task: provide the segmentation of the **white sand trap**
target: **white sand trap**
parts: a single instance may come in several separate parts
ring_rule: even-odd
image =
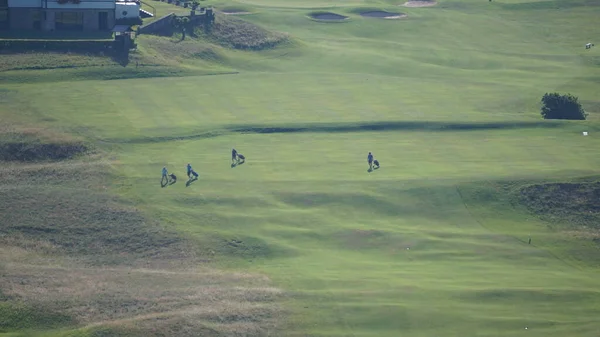
[[[223,14],[228,15],[248,15],[253,13],[250,12],[222,12]]]
[[[339,15],[341,14],[331,13],[313,13],[315,14],[310,14],[310,17],[314,19],[326,21],[342,21],[348,18],[347,16]]]
[[[435,1],[408,1],[403,4],[403,6],[408,7],[429,7],[434,6],[438,3]]]
[[[374,18],[387,19],[399,19],[407,16],[406,14],[402,13],[394,13],[383,11],[368,11],[370,12],[366,12],[360,13],[361,16]]]
[[[222,10],[221,12],[226,15],[243,15],[252,14],[251,12],[243,11],[244,10],[230,9],[225,9],[227,10]]]

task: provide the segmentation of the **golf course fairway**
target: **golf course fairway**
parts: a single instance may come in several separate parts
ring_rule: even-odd
[[[469,336],[598,336],[600,329],[600,208],[600,187],[595,187],[600,175],[600,48],[583,49],[585,44],[600,36],[599,0],[550,1],[482,0],[438,1],[434,6],[408,7],[403,1],[245,0],[238,3],[206,1],[213,5],[246,13],[238,19],[287,37],[284,43],[259,50],[240,50],[201,37],[189,37],[176,48],[205,48],[177,66],[179,75],[141,78],[97,79],[97,68],[6,70],[0,85],[0,111],[8,132],[51,132],[80,140],[94,149],[93,155],[55,162],[3,161],[3,214],[11,214],[3,224],[0,275],[0,318],[0,336],[376,336],[380,337]],[[74,224],[58,230],[73,209],[104,203],[102,195],[120,200],[112,207],[138,212],[141,226],[152,223],[178,238],[168,240],[122,221],[111,231]],[[94,276],[71,277],[102,291],[102,302],[82,289],[47,282],[28,289],[26,280],[39,269],[58,265],[65,273],[114,268],[115,280],[93,283]],[[540,116],[540,98],[549,91],[576,95],[589,116],[585,121],[545,120]],[[123,263],[138,253],[147,261],[179,239],[200,258],[182,268]],[[178,40],[140,34],[138,54],[159,62],[153,46]],[[50,222],[59,233],[83,233],[89,245],[78,250],[51,235]],[[569,183],[566,194],[589,188],[590,193],[554,199],[544,186]],[[30,241],[40,237],[63,250],[16,244],[19,231]],[[312,19],[311,14],[328,12],[347,17],[342,23]],[[119,212],[102,217],[90,206],[89,220],[118,222]],[[162,167],[177,175],[177,183],[160,187]],[[404,14],[394,21],[360,14],[377,11]],[[117,300],[124,293],[137,306],[98,304]],[[189,162],[199,175],[198,180],[188,181],[184,169]],[[246,156],[245,162],[231,165],[231,148]],[[371,151],[382,167],[368,171],[367,155]],[[91,296],[88,305],[68,301],[73,294]],[[29,309],[41,305],[59,316],[45,316]],[[49,180],[21,175],[37,170],[49,175]],[[45,294],[51,289],[65,294],[61,301]],[[39,221],[38,231],[22,229]],[[93,253],[105,260],[82,258]],[[152,75],[151,66],[137,70]],[[148,270],[156,268],[156,284]]]

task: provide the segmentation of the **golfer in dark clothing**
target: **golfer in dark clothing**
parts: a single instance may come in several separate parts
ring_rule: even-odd
[[[369,170],[370,169],[372,169],[373,161],[373,156],[371,152],[369,152],[368,157]]]
[[[193,178],[198,178],[198,174],[193,170],[191,164],[188,163],[186,169],[187,167],[187,174],[189,179],[192,179],[192,175],[195,177]]]
[[[237,151],[234,149],[232,149],[232,162],[235,162],[237,158]]]

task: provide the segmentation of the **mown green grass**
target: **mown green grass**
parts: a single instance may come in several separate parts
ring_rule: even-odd
[[[140,46],[143,52],[182,63],[171,67],[188,71],[238,71],[228,75],[98,81],[93,74],[81,75],[86,81],[45,84],[25,83],[6,85],[2,106],[17,110],[21,121],[80,135],[114,158],[111,172],[120,179],[107,187],[149,218],[190,239],[201,256],[208,257],[220,268],[268,275],[288,296],[280,300],[290,312],[277,336],[595,336],[599,328],[598,246],[592,229],[579,227],[577,236],[567,224],[546,222],[518,200],[521,189],[532,184],[598,176],[599,156],[598,49],[586,50],[582,46],[600,32],[594,21],[599,11],[597,2],[506,2],[444,1],[432,8],[398,8],[402,2],[347,2],[342,5],[325,1],[293,2],[254,0],[221,5],[242,6],[256,13],[243,18],[273,31],[290,34],[290,42],[273,49],[250,52],[230,49],[193,39],[177,47],[180,53],[163,52],[172,40],[148,37]],[[539,100],[544,93],[552,91],[569,92],[579,96],[591,118],[584,122],[540,121]],[[352,16],[348,23],[330,24],[311,21],[305,15],[319,9]],[[360,7],[407,13],[407,19],[386,21],[359,17]],[[166,165],[181,181],[165,188],[159,187],[160,169]],[[229,154],[232,146],[248,157],[247,163],[231,168]],[[186,187],[184,167],[189,161],[201,177]],[[383,168],[367,173],[366,154],[372,150]],[[270,309],[251,317],[276,316]],[[130,240],[134,251],[140,241]],[[85,329],[71,334],[86,336]]]
[[[593,335],[596,328],[594,316],[598,310],[598,290],[594,281],[597,245],[582,245],[553,231],[504,200],[500,208],[490,200],[479,200],[478,193],[499,194],[487,181],[587,174],[594,172],[599,162],[589,157],[595,152],[590,145],[589,153],[574,153],[570,160],[567,155],[575,145],[566,145],[569,132],[551,131],[557,138],[556,143],[540,142],[548,130],[526,130],[512,131],[474,131],[438,133],[402,132],[383,134],[367,132],[335,135],[327,134],[233,135],[195,141],[125,146],[130,165],[122,165],[136,186],[125,190],[163,220],[217,252],[223,265],[243,266],[264,271],[295,294],[292,303],[297,313],[289,335],[397,335],[399,329],[406,335],[438,335],[441,331],[453,335],[520,335],[526,326],[536,335],[560,335],[574,331],[574,321],[579,323],[577,335]],[[181,175],[186,161],[194,164],[201,178],[187,187],[178,183],[154,194],[158,188],[155,170],[164,164]],[[247,163],[234,168],[227,167],[229,146],[235,146],[249,158]],[[374,150],[384,167],[370,174],[366,172],[364,153]],[[586,156],[591,162],[579,162],[576,170],[567,162]],[[564,263],[573,260],[575,246],[580,251],[575,262]],[[533,247],[524,244],[530,234],[533,238]],[[135,160],[140,149],[144,149],[142,158]],[[542,150],[546,146],[553,148],[552,152]]]

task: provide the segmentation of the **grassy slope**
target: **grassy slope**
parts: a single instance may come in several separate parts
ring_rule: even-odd
[[[207,257],[198,258],[196,250],[180,236],[159,226],[156,221],[146,217],[131,202],[107,192],[107,187],[123,183],[110,173],[115,162],[94,155],[66,161],[40,161],[30,156],[28,162],[3,162],[0,171],[2,193],[0,211],[3,217],[0,233],[0,299],[0,336],[141,336],[151,330],[156,335],[194,336],[200,333],[216,336],[240,332],[257,333],[273,326],[272,320],[279,315],[274,303],[281,291],[268,285],[267,279],[257,274],[232,273],[215,270]],[[25,130],[15,128],[1,131],[0,145],[18,142],[31,144],[68,144],[74,140],[50,134],[42,130]]]
[[[311,9],[333,6],[327,2],[244,1],[245,6],[256,5],[257,13],[244,18],[294,36],[294,44],[256,54],[217,49],[230,68],[243,71],[237,75],[180,78],[140,81],[62,83],[51,86],[25,85],[7,87],[12,105],[23,111],[22,118],[108,142],[110,151],[120,159],[115,168],[126,180],[112,189],[133,202],[146,213],[198,241],[203,253],[214,252],[221,266],[264,272],[290,293],[289,307],[293,309],[287,335],[423,336],[444,335],[519,336],[525,331],[534,336],[594,336],[598,329],[597,247],[587,241],[563,235],[510,203],[521,179],[554,179],[597,174],[598,122],[598,49],[585,51],[582,44],[598,33],[596,2],[580,8],[577,2],[541,2],[537,3],[454,1],[432,8],[401,8],[409,16],[407,20],[381,21],[357,17],[351,3],[330,10],[353,16],[349,23],[334,25],[312,22],[303,15]],[[556,127],[528,127],[438,132],[405,127],[387,132],[347,132],[346,123],[364,124],[376,121],[474,122],[509,121],[514,125],[538,120],[537,103],[544,91],[569,91],[581,97],[592,118],[588,123],[562,123]],[[232,129],[328,122],[345,132],[246,134],[232,133]],[[192,162],[202,178],[186,188],[182,182],[160,191],[155,177],[163,164],[181,176],[186,162]],[[233,145],[251,159],[235,169],[228,166],[228,152]],[[363,161],[367,151],[374,151],[384,168],[368,175]],[[121,90],[123,86],[133,88],[143,100]],[[396,10],[395,3],[379,3],[381,9]],[[590,130],[592,137],[581,137],[582,130]],[[529,234],[534,238],[531,246],[524,244]]]

